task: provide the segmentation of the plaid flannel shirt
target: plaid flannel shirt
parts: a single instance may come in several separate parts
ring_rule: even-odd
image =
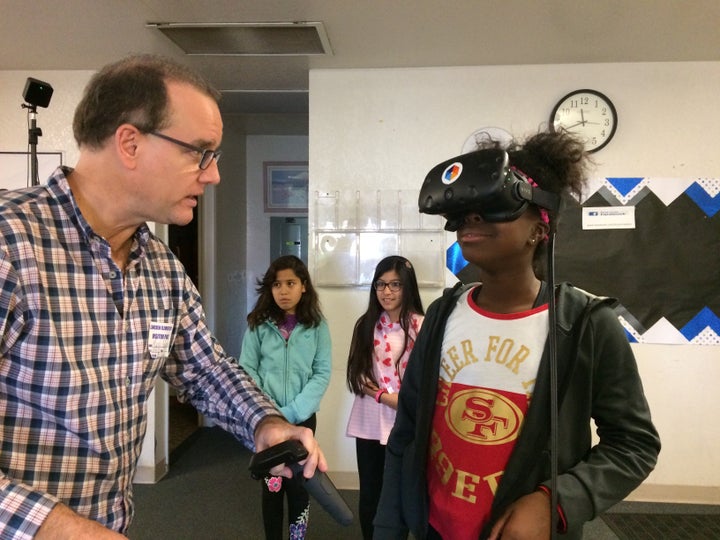
[[[125,533],[133,516],[132,481],[146,429],[146,405],[159,375],[177,389],[180,396],[253,449],[253,433],[260,419],[279,412],[214,339],[206,324],[198,292],[172,252],[144,225],[137,230],[127,268],[124,274],[112,261],[109,243],[93,232],[76,205],[66,179],[69,169],[59,168],[45,186],[0,193],[0,461],[0,538],[32,538],[57,501],[113,530]]]

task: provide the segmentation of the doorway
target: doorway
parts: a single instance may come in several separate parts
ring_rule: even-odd
[[[308,262],[308,220],[307,216],[301,216],[297,217],[270,217],[270,244],[271,248],[270,257],[271,261],[282,255],[294,255],[301,259],[307,266]]]
[[[201,424],[200,415],[193,406],[187,403],[181,403],[177,398],[174,389],[170,386],[168,404],[168,450],[170,463],[175,461],[178,452],[182,450],[182,445],[197,431]],[[196,287],[199,287],[199,255],[198,220],[197,208],[195,208],[191,222],[185,226],[168,225],[168,244],[171,250],[175,254],[185,267],[186,271]]]

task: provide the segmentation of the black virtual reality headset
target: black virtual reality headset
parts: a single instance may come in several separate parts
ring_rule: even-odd
[[[555,212],[559,208],[560,198],[557,194],[541,190],[526,176],[520,171],[510,166],[508,153],[501,149],[483,149],[453,157],[433,167],[427,175],[420,190],[418,203],[420,212],[428,214],[442,214],[448,219],[444,229],[451,231],[457,231],[463,223],[466,215],[470,213],[478,213],[486,222],[502,222],[513,221],[523,214],[530,203]]]

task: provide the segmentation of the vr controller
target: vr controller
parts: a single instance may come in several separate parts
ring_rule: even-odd
[[[254,479],[259,479],[266,475],[275,466],[285,464],[290,467],[295,477],[303,479],[305,488],[328,513],[339,523],[344,526],[350,525],[353,520],[353,513],[328,476],[317,468],[312,478],[306,480],[303,475],[303,468],[298,462],[306,458],[308,453],[300,441],[296,440],[287,440],[255,454],[251,457],[249,468],[251,475]]]
[[[536,188],[523,173],[510,167],[508,154],[505,150],[492,148],[479,150],[454,157],[433,167],[427,175],[421,188],[418,201],[419,212],[429,214],[444,214],[447,220],[445,230],[454,231],[459,229],[468,213],[476,211],[486,222],[503,222],[515,220],[532,204],[551,210],[557,210],[560,202],[559,195]]]

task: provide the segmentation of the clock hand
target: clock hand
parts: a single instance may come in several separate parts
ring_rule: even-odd
[[[582,108],[580,109],[581,115],[581,122],[584,126],[586,122],[584,118],[584,112]]]

